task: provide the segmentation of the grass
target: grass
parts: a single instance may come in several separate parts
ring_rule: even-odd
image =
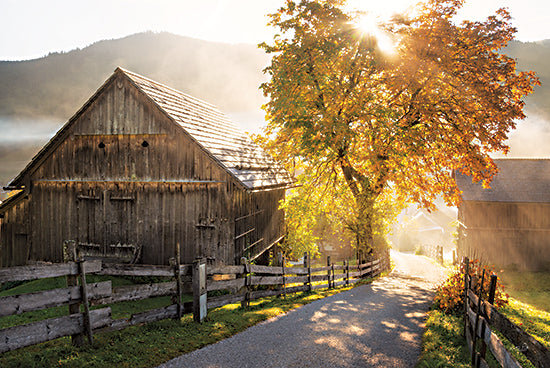
[[[444,367],[469,367],[469,352],[463,336],[463,321],[462,316],[447,314],[437,309],[433,309],[428,312],[428,316],[426,322],[426,328],[422,340],[422,352],[416,367],[421,368]]]
[[[550,313],[550,272],[533,272],[519,271],[516,269],[502,269],[498,274],[506,288],[506,291],[514,298],[543,311]]]
[[[183,354],[219,341],[260,322],[311,302],[352,288],[360,284],[372,281],[368,279],[353,285],[329,290],[323,289],[310,292],[287,295],[285,299],[274,297],[252,301],[250,308],[242,309],[238,303],[210,310],[206,319],[200,324],[193,322],[192,315],[186,315],[180,320],[165,320],[144,325],[135,326],[119,331],[94,335],[94,345],[80,348],[72,347],[70,337],[55,340],[5,353],[0,356],[0,367],[47,367],[51,366],[64,367],[152,367]],[[112,305],[114,318],[116,314],[128,316],[132,313],[158,307],[146,303],[156,303],[154,299],[159,299],[158,303],[169,303],[169,298],[165,297],[136,302],[119,303]],[[34,285],[21,285],[18,292],[45,287]],[[54,313],[66,314],[67,307],[62,307]],[[118,312],[114,311],[115,306],[120,308]]]

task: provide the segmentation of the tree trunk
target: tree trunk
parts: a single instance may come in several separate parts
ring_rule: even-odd
[[[357,250],[366,255],[369,260],[373,257],[374,249],[373,222],[374,214],[374,205],[377,195],[372,189],[370,179],[356,171],[345,158],[341,158],[341,168],[345,179],[355,199],[355,218],[352,223],[348,226],[355,235]]]

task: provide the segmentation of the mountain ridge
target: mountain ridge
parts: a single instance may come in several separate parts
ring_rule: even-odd
[[[77,49],[64,53],[52,53],[42,58],[23,61],[0,61],[0,78],[3,82],[0,88],[0,116],[18,118],[30,118],[46,117],[67,120],[118,66],[143,75],[216,105],[223,111],[244,111],[258,109],[264,101],[259,86],[265,79],[261,71],[269,63],[269,57],[255,46],[246,44],[226,44],[195,39],[164,32],[159,33],[143,32],[117,39],[99,41],[81,49]]]
[[[118,66],[140,74],[213,104],[229,115],[238,123],[252,131],[264,123],[264,115],[260,108],[266,101],[259,87],[268,78],[261,72],[269,63],[271,57],[252,44],[228,44],[191,38],[164,32],[143,32],[116,39],[98,41],[86,47],[66,52],[54,52],[40,58],[21,61],[0,61],[0,159],[0,188],[16,175],[57,129],[70,118],[101,85]],[[539,147],[541,155],[548,155],[545,142],[550,138],[550,88],[550,67],[545,64],[550,58],[550,39],[534,42],[512,41],[503,52],[517,60],[519,70],[535,70],[543,85],[535,87],[535,93],[526,98],[527,121],[521,123],[518,130],[510,133],[512,153],[517,155],[534,154],[531,147]],[[40,136],[32,135],[40,131]]]

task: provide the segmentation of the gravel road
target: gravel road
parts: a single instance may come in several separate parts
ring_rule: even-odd
[[[445,270],[426,258],[391,251],[396,268],[389,276],[338,294],[314,302],[252,327],[232,337],[172,360],[159,367],[253,368],[264,367],[414,367],[419,355],[425,316],[433,298],[433,287],[445,278]]]

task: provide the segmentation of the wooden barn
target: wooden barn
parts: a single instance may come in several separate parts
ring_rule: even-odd
[[[191,263],[198,255],[215,264],[235,264],[243,256],[255,260],[283,238],[284,230],[284,216],[278,205],[291,181],[287,172],[214,106],[127,70],[117,68],[103,85],[33,158],[18,176],[9,183],[6,189],[19,192],[0,204],[0,266],[10,266],[43,261],[62,262],[64,241],[73,240],[84,254],[105,259],[152,264],[166,264],[176,253],[176,244],[180,244],[182,263]]]
[[[483,189],[480,183],[473,183],[470,177],[455,173],[455,178],[460,189],[463,193],[463,201],[458,209],[459,230],[458,249],[459,256],[467,255],[471,259],[479,258],[487,263],[502,266],[514,265],[523,270],[540,270],[550,268],[550,159],[495,159],[499,172],[490,184],[491,189]]]

